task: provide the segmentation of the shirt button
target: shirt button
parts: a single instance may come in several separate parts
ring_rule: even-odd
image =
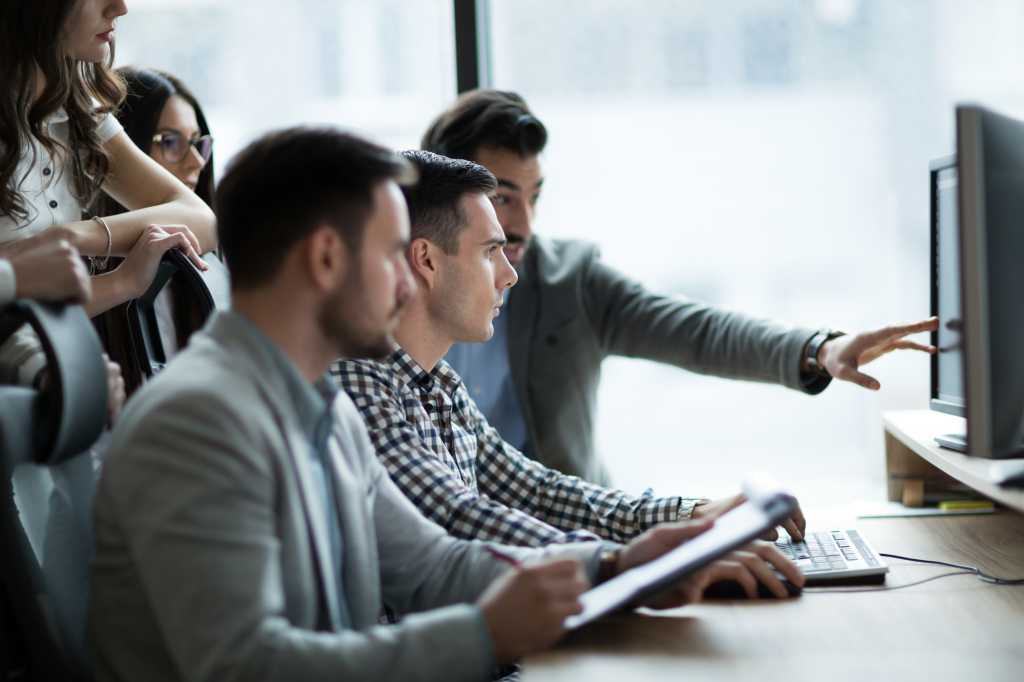
[[[58,202],[55,200],[51,200],[49,203],[50,208],[54,209],[58,207]]]
[[[52,171],[52,169],[48,167],[43,170],[43,175],[46,176],[47,176],[51,175]]]

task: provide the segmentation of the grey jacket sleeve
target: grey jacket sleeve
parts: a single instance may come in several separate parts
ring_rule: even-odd
[[[670,364],[693,371],[728,378],[780,383],[788,387],[812,393],[823,391],[830,381],[802,378],[800,371],[800,352],[817,330],[790,327],[701,303],[652,293],[634,281],[593,257],[581,282],[584,306],[589,322],[608,353],[647,359]]]
[[[389,479],[382,465],[376,466],[384,478],[379,487],[375,513],[378,532],[383,593],[389,605],[401,612],[413,611],[475,599],[496,579],[510,568],[494,558],[485,549],[486,544],[492,544],[506,554],[527,562],[557,557],[575,558],[583,563],[591,579],[596,575],[596,560],[603,546],[592,542],[552,546],[548,548],[527,548],[456,539],[446,534],[442,528],[422,516]]]
[[[403,614],[429,608],[438,609],[403,616],[401,628],[416,628],[415,636],[409,636],[384,655],[405,661],[427,679],[453,679],[454,671],[477,670],[482,680],[494,666],[494,646],[481,610],[474,604],[455,604],[477,599],[492,582],[511,569],[487,553],[484,542],[453,539],[439,526],[424,517],[390,479],[382,465],[374,458],[372,466],[379,481],[375,509],[383,595],[388,606]],[[540,561],[551,558],[573,558],[581,561],[591,582],[595,582],[601,546],[592,542],[539,548],[498,546],[503,553],[524,562]],[[379,628],[381,636],[387,634],[390,628]],[[397,675],[387,679],[412,679]]]
[[[286,619],[273,511],[279,499],[273,461],[265,456],[268,437],[229,400],[210,391],[180,391],[172,404],[155,406],[142,429],[122,424],[99,493],[98,517],[113,513],[121,526],[150,608],[182,678],[199,681],[385,680],[481,679],[494,662],[478,608],[468,605],[454,605],[407,617],[401,624],[331,633],[296,628]],[[462,546],[446,540],[437,528],[421,520],[382,478],[380,516],[393,515],[380,532],[402,531],[389,541],[386,573],[393,593],[402,593],[395,585],[405,560],[422,572],[427,558],[417,564],[409,552],[423,552],[432,560],[452,559],[454,566],[419,577],[406,600],[412,607],[456,602],[460,596],[474,595],[497,571]]]

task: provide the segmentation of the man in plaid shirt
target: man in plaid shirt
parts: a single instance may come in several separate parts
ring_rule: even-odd
[[[408,306],[395,337],[399,345],[385,361],[343,360],[332,366],[332,372],[360,410],[380,458],[398,487],[429,517],[457,537],[528,546],[601,539],[624,543],[655,524],[703,515],[717,515],[740,501],[736,498],[709,504],[695,515],[695,507],[709,502],[701,498],[632,496],[545,468],[509,445],[487,421],[468,394],[461,378],[442,358],[455,341],[483,341],[490,337],[506,291],[518,278],[503,252],[505,237],[487,196],[497,187],[492,173],[474,163],[417,151],[403,153],[419,169],[420,181],[404,190],[411,214],[412,240],[407,256],[420,290]],[[803,517],[798,514],[785,525],[798,538],[803,530]]]

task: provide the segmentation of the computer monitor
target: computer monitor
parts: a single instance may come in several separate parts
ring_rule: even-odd
[[[970,455],[993,458],[1021,457],[1024,450],[1024,123],[977,106],[962,105],[956,108],[958,206],[961,285],[960,290],[963,319],[963,392],[967,422],[967,451]]]
[[[931,357],[931,396],[930,405],[932,409],[962,417],[966,415],[963,383],[962,334],[963,325],[960,298],[960,257],[957,194],[958,190],[956,156],[950,156],[932,161],[930,165],[931,238],[930,243],[931,281],[931,315],[939,318],[939,328],[932,333],[931,343],[940,351]],[[961,434],[962,448],[967,446]]]

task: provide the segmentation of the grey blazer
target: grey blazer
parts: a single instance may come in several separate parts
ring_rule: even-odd
[[[98,680],[195,681],[393,680],[485,679],[493,668],[493,646],[478,608],[469,604],[504,568],[485,552],[481,543],[456,541],[420,514],[395,487],[376,458],[357,410],[343,393],[336,402],[338,424],[331,449],[343,537],[343,590],[351,622],[339,622],[335,582],[321,577],[334,575],[320,499],[311,492],[310,445],[289,402],[283,374],[275,370],[276,354],[234,313],[218,313],[168,368],[133,398],[118,424],[96,497],[96,540],[90,624]],[[383,603],[407,615],[399,625],[378,625]],[[594,544],[560,550],[586,560],[594,572]],[[525,559],[531,550],[502,548]]]
[[[829,379],[802,380],[799,369],[801,350],[817,330],[788,327],[696,302],[655,294],[602,262],[597,247],[587,242],[534,237],[519,271],[519,283],[509,291],[508,349],[511,372],[536,458],[546,466],[608,486],[607,472],[594,453],[594,417],[602,360],[609,355],[622,355],[666,363],[697,372],[738,379],[778,383],[813,394],[823,391]]]

